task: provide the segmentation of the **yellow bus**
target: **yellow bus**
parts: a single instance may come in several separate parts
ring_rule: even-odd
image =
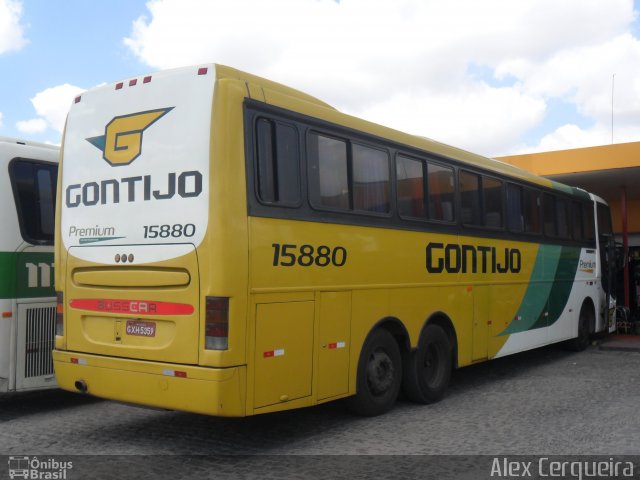
[[[556,342],[569,341],[577,348],[586,348],[591,334],[609,329],[607,263],[612,237],[608,206],[593,195],[533,175],[503,163],[349,116],[304,93],[228,67],[209,64],[160,72],[98,87],[77,97],[70,108],[63,140],[58,188],[55,283],[58,301],[57,332],[54,359],[57,381],[63,389],[136,404],[222,416],[244,416],[310,406],[346,397],[353,412],[373,416],[390,410],[402,388],[410,400],[423,403],[438,401],[445,392],[452,369]]]

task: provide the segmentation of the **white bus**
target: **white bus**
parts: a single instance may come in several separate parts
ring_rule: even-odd
[[[59,148],[51,145],[0,137],[0,252],[0,392],[4,392],[48,388],[56,386],[51,355],[55,337],[55,295],[53,285],[53,243],[55,223],[55,194]]]

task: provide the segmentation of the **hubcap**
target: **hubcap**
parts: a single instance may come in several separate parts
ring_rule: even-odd
[[[426,350],[423,364],[425,379],[428,384],[432,384],[439,381],[440,375],[440,368],[443,352],[442,346],[437,343],[431,343],[426,345]]]
[[[383,394],[390,389],[393,383],[395,373],[393,363],[387,353],[381,350],[376,350],[371,355],[367,367],[367,381],[372,394],[379,395]]]

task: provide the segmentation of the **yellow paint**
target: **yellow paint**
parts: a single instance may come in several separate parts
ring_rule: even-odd
[[[312,370],[312,357],[314,306],[313,302],[301,302],[291,301],[287,303],[262,303],[257,305],[256,318],[256,332],[254,358],[255,378],[254,406],[258,408],[290,400],[311,396]]]
[[[219,416],[243,416],[245,401],[243,394],[243,386],[246,382],[246,368],[242,367],[220,369],[206,368],[155,362],[140,361],[55,350],[53,354],[56,377],[60,388],[71,391],[76,391],[75,382],[82,379],[86,382],[89,394],[104,398],[161,408],[172,409]],[[186,378],[171,377],[163,374],[164,370],[179,370],[186,373]],[[87,362],[87,365],[72,364],[70,358],[79,358]]]

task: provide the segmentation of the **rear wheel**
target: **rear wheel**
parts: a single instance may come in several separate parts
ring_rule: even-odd
[[[594,313],[591,306],[587,301],[581,307],[578,325],[578,333],[577,337],[569,341],[568,345],[571,350],[578,351],[585,350],[589,344],[589,339],[591,323],[594,319]]]
[[[365,342],[359,359],[357,375],[356,395],[347,399],[347,406],[354,413],[365,416],[372,416],[379,415],[388,411],[392,408],[397,398],[401,383],[402,375],[402,366],[401,357],[398,345],[394,337],[387,331],[383,329],[377,329],[370,334]]]
[[[431,324],[426,327],[421,338],[417,349],[407,355],[404,367],[403,380],[403,389],[408,398],[415,402],[426,404],[436,402],[442,398],[449,383],[452,367],[452,347],[447,333],[439,325]]]

